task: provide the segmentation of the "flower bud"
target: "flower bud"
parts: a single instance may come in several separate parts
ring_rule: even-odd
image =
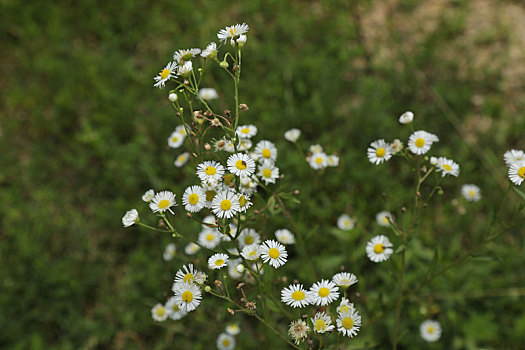
[[[240,273],[243,273],[245,269],[244,265],[240,264],[236,266],[236,271]]]
[[[229,65],[227,61],[226,60],[222,60],[224,61],[220,62],[220,64],[219,64],[221,68],[228,68]]]
[[[174,93],[170,93],[168,97],[170,102],[174,102],[177,101],[178,97],[178,95]]]
[[[204,291],[208,293],[211,291],[211,287],[209,286],[205,286]]]

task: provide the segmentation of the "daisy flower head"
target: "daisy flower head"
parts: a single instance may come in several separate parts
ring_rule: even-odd
[[[233,141],[229,140],[226,140],[226,143],[224,147],[224,151],[228,152],[229,153],[234,153],[235,151],[235,147]]]
[[[199,89],[199,96],[203,99],[207,101],[213,100],[218,98],[218,94],[216,90],[213,88],[201,88],[203,89]]]
[[[175,297],[172,297],[166,302],[165,307],[168,313],[168,317],[173,320],[178,320],[185,316],[187,313],[181,310],[177,303],[175,299]]]
[[[403,148],[403,144],[399,139],[395,139],[390,145],[390,150],[392,154],[393,155],[394,155],[400,152]]]
[[[257,134],[257,127],[253,125],[249,124],[251,125],[245,125],[237,127],[236,133],[238,134],[240,138],[250,139],[251,138]]]
[[[280,229],[276,231],[275,232],[275,236],[277,240],[281,243],[285,245],[291,245],[295,243],[295,238],[292,232],[287,229]]]
[[[172,78],[177,76],[176,75],[174,71],[177,69],[177,64],[174,62],[169,62],[165,67],[158,75],[154,77],[155,82],[154,87],[163,88],[166,82]]]
[[[214,149],[215,152],[224,151],[226,151],[225,150],[228,140],[224,138],[220,138],[220,139],[214,141],[213,145]]]
[[[376,222],[381,226],[385,227],[389,227],[390,225],[390,221],[393,221],[394,219],[393,215],[390,212],[386,211],[382,211],[376,214]]]
[[[217,58],[217,46],[215,42],[210,42],[212,43],[208,44],[206,48],[202,51],[201,56],[204,58],[213,60]]]
[[[345,290],[346,289],[352,285],[358,282],[358,281],[357,277],[353,274],[346,272],[341,272],[333,276],[332,280],[341,290]]]
[[[366,250],[367,255],[370,260],[376,263],[382,262],[388,260],[390,256],[393,252],[392,246],[393,246],[386,236],[382,235],[379,235],[374,237],[367,243]]]
[[[260,246],[257,244],[250,244],[252,245],[248,245],[243,248],[241,254],[246,260],[253,261],[257,260],[260,256],[261,255]]]
[[[273,162],[269,161],[263,161],[258,168],[258,172],[257,174],[261,180],[265,182],[266,186],[267,185],[271,183],[275,183],[277,178],[279,177],[279,168],[277,168]]]
[[[281,294],[281,301],[291,307],[296,308],[301,308],[306,306],[310,304],[309,292],[304,289],[302,284],[292,284],[282,289]]]
[[[434,166],[438,164],[438,158],[433,156],[431,156],[429,161],[431,165],[435,165]]]
[[[184,250],[186,255],[193,255],[197,253],[200,249],[200,246],[193,242],[190,242],[190,243],[186,245]]]
[[[235,175],[240,176],[249,176],[253,174],[255,170],[255,162],[251,157],[246,154],[242,153],[237,153],[230,156],[227,161],[228,170]]]
[[[200,163],[197,167],[197,175],[201,181],[217,181],[217,182],[221,181],[225,171],[224,167],[218,162],[214,161],[207,161]]]
[[[265,140],[263,140],[258,142],[255,148],[255,152],[256,156],[260,162],[261,161],[268,160],[274,163],[277,157],[277,150],[275,146],[272,142]]]
[[[229,218],[233,217],[236,213],[240,211],[240,207],[239,200],[236,194],[233,191],[225,190],[220,192],[213,198],[212,205],[212,211],[216,217],[221,218]]]
[[[370,162],[377,165],[389,160],[392,156],[391,149],[390,145],[382,139],[380,139],[371,143],[369,148],[367,150],[367,154]]]
[[[446,175],[451,175],[456,177],[459,175],[460,169],[458,164],[451,160],[444,157],[439,157],[437,161],[437,169],[440,173],[441,172],[443,178]]]
[[[442,329],[439,322],[434,320],[426,319],[428,320],[423,321],[420,326],[420,334],[423,339],[428,342],[434,342],[440,339],[442,331]]]
[[[238,199],[240,207],[240,211],[242,212],[246,212],[246,210],[250,208],[253,203],[250,200],[250,196],[245,194],[238,194]]]
[[[480,188],[477,186],[473,184],[466,184],[462,186],[461,191],[462,196],[468,201],[478,201],[481,199]]]
[[[227,263],[229,259],[228,255],[222,253],[218,253],[213,255],[208,259],[208,265],[210,269],[219,269],[225,266],[226,266]]]
[[[416,131],[409,136],[408,146],[411,152],[417,155],[421,155],[427,153],[430,149],[433,143],[434,142],[438,142],[439,138],[435,135],[422,130],[418,130],[420,131]]]
[[[252,146],[252,141],[248,139],[241,139],[239,140],[239,144],[237,147],[238,150],[241,151],[248,151]]]
[[[284,135],[285,139],[293,143],[294,143],[297,141],[301,134],[301,132],[299,129],[293,128],[284,133]]]
[[[327,167],[328,163],[327,156],[325,153],[321,152],[319,153],[313,153],[310,158],[309,163],[309,164],[313,169],[318,170],[322,169]]]
[[[158,321],[156,322],[161,322],[166,320],[168,316],[168,312],[164,306],[162,304],[158,303],[151,309],[151,313],[153,320]]]
[[[182,65],[187,61],[189,61],[201,53],[201,50],[198,48],[194,48],[190,49],[183,49],[175,51],[173,58],[174,58],[174,61]]]
[[[186,137],[179,132],[175,131],[172,133],[168,139],[168,146],[171,148],[176,148],[180,147],[183,143],[185,138]]]
[[[199,244],[204,247],[209,249],[213,249],[218,246],[221,241],[221,235],[216,229],[212,229],[208,228],[203,230],[202,230],[199,235],[198,240]]]
[[[225,333],[221,333],[217,339],[217,346],[218,350],[233,350],[235,347],[235,339],[232,335]]]
[[[152,189],[150,189],[143,194],[142,199],[144,202],[149,203],[153,198],[155,194],[154,190]]]
[[[300,319],[290,323],[290,327],[289,328],[288,333],[297,345],[301,343],[307,336],[310,331],[310,329],[306,322]]]
[[[178,305],[181,310],[187,312],[193,311],[198,307],[201,302],[202,295],[200,290],[198,286],[194,284],[185,283],[181,283],[176,286],[174,291],[175,301]]]
[[[243,247],[248,246],[246,245],[259,244],[260,242],[260,236],[257,232],[257,231],[252,228],[244,228],[241,232],[240,236],[238,238],[240,246]]]
[[[124,227],[129,227],[133,225],[139,221],[139,215],[137,210],[136,209],[132,209],[128,211],[125,214],[122,218],[122,223]]]
[[[238,324],[228,324],[225,329],[227,333],[233,336],[238,335],[240,332],[240,328]]]
[[[189,265],[183,265],[183,267],[177,271],[172,289],[174,292],[175,290],[175,286],[182,283],[193,283],[195,279],[195,277],[199,271],[195,269],[192,263],[187,264]]]
[[[340,294],[336,285],[336,284],[331,281],[323,279],[319,282],[314,283],[309,291],[310,297],[310,301],[312,305],[317,305],[324,306],[329,304],[338,299]]]
[[[402,124],[408,124],[412,122],[414,118],[414,114],[410,111],[406,111],[408,112],[404,112],[399,118],[399,122]]]
[[[512,163],[519,161],[525,160],[525,155],[524,151],[512,149],[506,152],[505,153],[503,157],[507,167],[510,167]]]
[[[204,190],[199,186],[194,185],[187,188],[186,189],[182,197],[182,203],[186,211],[194,213],[199,211],[205,207],[206,197]]]
[[[354,309],[354,304],[349,302],[349,301],[347,298],[343,297],[341,302],[337,308],[336,311],[340,314],[344,312],[349,312],[349,311]]]
[[[264,262],[268,262],[272,267],[277,268],[285,264],[286,263],[288,254],[284,246],[278,242],[274,240],[266,240],[261,247],[261,257]]]
[[[185,78],[187,78],[191,73],[193,69],[193,66],[191,61],[186,61],[185,63],[178,67],[178,74]]]
[[[163,258],[165,261],[169,261],[172,260],[175,255],[176,251],[176,245],[172,243],[171,243],[166,246],[164,251],[163,254]]]
[[[248,32],[249,28],[249,26],[245,23],[241,23],[243,24],[237,24],[221,29],[217,35],[218,39],[223,43],[224,43],[229,39],[235,39],[244,34]]]
[[[175,129],[175,131],[182,135],[184,137],[188,136],[187,135],[187,131],[184,125],[178,125]]]
[[[315,333],[323,333],[332,331],[335,327],[335,326],[331,324],[332,321],[330,317],[324,312],[317,312],[311,320],[311,321],[313,325],[313,329]]]
[[[350,310],[340,313],[338,318],[336,322],[337,326],[337,330],[345,336],[352,337],[356,335],[360,328],[361,324],[361,318],[355,309],[351,308]]]
[[[327,157],[327,165],[332,167],[336,167],[339,165],[339,161],[340,159],[338,155],[333,154],[328,156]]]
[[[157,193],[149,204],[150,207],[153,212],[157,212],[164,213],[167,209],[173,214],[170,208],[177,205],[175,201],[175,194],[169,191],[162,191]]]
[[[343,214],[338,218],[337,223],[337,227],[341,230],[347,231],[353,229],[355,225],[355,221],[347,214]]]
[[[323,151],[323,147],[318,144],[314,144],[309,147],[309,152],[313,154],[318,153],[322,153]]]
[[[240,48],[244,47],[245,44],[247,40],[247,36],[243,34],[244,35],[240,35],[238,39],[235,41],[239,47]],[[233,47],[234,45],[234,43],[230,43],[232,44]],[[230,40],[233,41],[233,38]]]
[[[184,152],[178,156],[174,162],[174,165],[177,167],[181,167],[185,164],[186,164],[189,159],[190,155],[188,152]]]
[[[512,163],[509,168],[508,173],[509,178],[514,184],[518,186],[521,185],[525,178],[525,160],[520,160],[522,161],[517,161]]]

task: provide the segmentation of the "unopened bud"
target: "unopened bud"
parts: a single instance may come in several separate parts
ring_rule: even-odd
[[[210,151],[211,149],[211,147],[209,143],[205,143],[204,147],[206,151]]]
[[[249,109],[247,105],[245,104],[241,104],[240,103],[239,108],[244,111],[248,111]]]
[[[204,291],[208,293],[211,291],[211,287],[209,286],[205,286]]]
[[[227,61],[225,60],[224,60],[219,63],[219,64],[221,68],[226,68],[224,69],[228,68],[229,65]]]
[[[191,219],[192,217],[191,213],[188,212],[186,215],[188,219]]]
[[[239,273],[243,273],[245,269],[244,265],[240,264],[239,263],[236,267],[236,271]]]
[[[173,102],[177,101],[178,97],[178,95],[174,93],[170,93],[168,97],[169,101]]]
[[[231,313],[229,314],[234,315],[235,312],[233,312],[235,311],[230,308],[227,308],[228,313]]]

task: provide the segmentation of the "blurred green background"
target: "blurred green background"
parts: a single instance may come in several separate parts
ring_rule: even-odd
[[[162,250],[173,239],[136,228],[123,230],[120,220],[125,211],[135,206],[151,225],[156,221],[140,198],[145,189],[170,189],[180,196],[185,186],[195,183],[192,167],[174,168],[173,161],[180,152],[167,149],[166,139],[178,123],[167,99],[167,91],[153,88],[153,78],[171,58],[175,49],[206,46],[225,25],[246,22],[251,26],[244,52],[240,99],[250,107],[243,121],[258,125],[260,137],[274,141],[280,150],[278,164],[290,189],[300,189],[301,205],[292,208],[299,229],[303,230],[321,278],[330,278],[342,265],[359,277],[356,305],[363,314],[364,327],[351,346],[387,348],[392,340],[393,311],[368,328],[366,324],[397,296],[382,294],[381,281],[393,279],[387,265],[373,265],[365,258],[364,245],[373,234],[386,233],[373,224],[375,213],[387,209],[400,216],[399,208],[411,202],[411,168],[399,160],[377,167],[368,162],[365,149],[377,138],[407,140],[410,131],[396,120],[406,109],[415,112],[416,127],[439,135],[436,153],[455,159],[461,166],[460,178],[444,180],[445,192],[426,209],[409,272],[407,289],[417,284],[417,270],[430,261],[437,246],[444,261],[452,261],[485,234],[509,184],[501,156],[508,148],[525,148],[525,6],[522,1],[496,0],[242,1],[57,1],[25,2],[5,0],[0,2],[0,150],[0,329],[0,347],[12,349],[165,349],[210,349],[226,321],[237,320],[245,331],[238,338],[238,348],[253,348],[263,339],[252,319],[228,316],[223,304],[209,300],[180,322],[153,323],[150,308],[168,297],[175,272],[187,260],[178,241],[178,257],[169,263],[162,261]],[[419,324],[433,309],[444,329],[442,340],[431,349],[522,348],[525,340],[523,231],[516,227],[478,254],[440,277],[407,303],[403,313],[401,347],[407,349],[426,348],[418,333]],[[316,174],[281,135],[292,126],[302,129],[301,146],[318,143],[341,156],[341,165]],[[229,79],[218,69],[212,70],[205,83],[220,90],[219,108],[231,107]],[[358,218],[360,226],[345,237],[334,229],[337,217],[345,211]],[[468,204],[458,197],[463,183],[479,184],[484,200]],[[297,277],[308,286],[316,280],[292,260],[283,272],[291,280]],[[510,223],[520,199],[512,191],[506,198],[501,216]],[[282,215],[271,220],[264,235],[286,224]],[[199,228],[183,221],[187,235],[197,235]]]

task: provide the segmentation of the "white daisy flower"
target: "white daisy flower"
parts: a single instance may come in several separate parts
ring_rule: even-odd
[[[220,182],[225,171],[224,167],[219,163],[215,161],[207,161],[200,163],[197,167],[197,175],[201,181],[210,181],[216,180],[214,181]]]
[[[177,167],[181,167],[185,164],[186,164],[189,159],[190,155],[188,152],[184,152],[178,156],[174,162],[174,165]]]
[[[393,155],[394,155],[400,152],[403,148],[403,144],[399,139],[395,139],[389,146],[390,146],[390,150]]]
[[[229,228],[228,226],[229,230],[228,234],[220,232],[219,230],[219,233],[221,237],[222,241],[231,241],[231,237],[235,237],[235,236],[237,232],[237,227],[235,224],[231,223],[230,222]]]
[[[143,194],[142,199],[144,202],[149,203],[153,198],[155,194],[154,190],[152,189],[150,189]]]
[[[376,222],[381,226],[385,227],[389,227],[390,225],[390,221],[393,221],[394,219],[393,215],[390,212],[386,211],[382,211],[376,214]]]
[[[168,317],[173,320],[178,320],[185,316],[187,313],[181,310],[177,303],[175,299],[175,297],[172,297],[166,302],[165,307],[168,312]]]
[[[300,319],[295,321],[291,322],[288,333],[289,333],[290,337],[295,341],[295,344],[300,344],[307,336],[310,331],[310,329],[306,322],[304,322],[304,321]]]
[[[202,285],[206,282],[207,278],[207,276],[204,272],[198,271],[195,276],[194,281],[197,285]]]
[[[186,49],[180,50],[175,51],[174,55],[173,57],[175,62],[177,62],[182,65],[185,61],[189,61],[201,53],[201,50],[198,48],[194,48],[190,49]]]
[[[238,335],[240,332],[240,328],[238,324],[228,324],[225,329],[227,333],[233,336]]]
[[[218,193],[214,198],[212,202],[212,212],[219,218],[230,218],[234,216],[240,209],[239,200],[237,196],[233,191],[226,190]]]
[[[275,232],[275,236],[277,240],[281,243],[285,245],[290,245],[295,244],[295,238],[292,232],[287,229],[280,229],[276,231]]]
[[[237,267],[240,266],[244,267],[240,264],[242,260],[243,259],[234,259],[236,260],[231,260],[227,263],[228,267],[228,272],[229,276],[233,279],[240,279],[243,275],[244,270],[238,271]]]
[[[434,320],[426,319],[428,320],[423,321],[420,326],[420,334],[423,339],[428,342],[434,342],[440,339],[442,331],[442,329],[439,322]]]
[[[154,87],[163,88],[166,82],[170,79],[177,76],[176,75],[174,71],[177,69],[177,64],[174,62],[169,62],[165,67],[158,75],[154,77],[155,82]]]
[[[386,236],[382,235],[379,235],[374,237],[367,243],[366,250],[367,255],[370,260],[376,263],[382,262],[388,260],[390,256],[393,252],[392,246],[393,246]]]
[[[284,133],[284,135],[285,139],[289,141],[294,143],[297,141],[301,134],[301,132],[299,129],[293,128]]]
[[[248,151],[252,146],[252,141],[248,139],[241,139],[239,140],[239,144],[237,147],[238,151]]]
[[[323,147],[318,144],[314,144],[309,147],[309,152],[313,154],[318,153],[323,153]]]
[[[208,265],[210,269],[219,269],[225,266],[226,266],[227,263],[229,259],[228,255],[222,253],[218,253],[213,255],[208,259]]]
[[[241,48],[244,47],[245,44],[247,40],[247,36],[243,34],[244,35],[240,35],[239,37],[236,41],[237,45]],[[233,40],[232,38],[231,40]],[[232,45],[233,47],[233,44]]]
[[[150,207],[153,212],[157,212],[164,213],[167,209],[173,214],[172,210],[170,208],[177,205],[175,201],[175,194],[169,191],[162,191],[157,193],[149,204]]]
[[[462,186],[461,191],[462,196],[468,201],[478,201],[481,199],[480,188],[477,186],[473,184],[466,184]]]
[[[258,244],[260,243],[260,236],[257,232],[257,231],[251,228],[244,228],[241,232],[240,236],[238,238],[239,243],[241,247],[241,248],[247,246],[247,245]]]
[[[185,207],[185,210],[193,213],[198,212],[205,207],[206,195],[203,189],[199,186],[194,185],[187,188],[184,193],[182,197],[182,203]]]
[[[232,26],[228,26],[224,29],[221,29],[217,35],[217,36],[222,43],[226,42],[229,39],[234,39],[248,32],[249,28],[249,26],[245,23],[241,23],[243,24],[237,24]]]
[[[139,215],[137,210],[135,209],[134,209],[127,211],[125,214],[122,218],[122,223],[124,227],[129,227],[133,225],[138,222],[139,218]]]
[[[505,153],[503,157],[508,168],[509,167],[510,167],[512,163],[519,161],[525,160],[525,154],[523,150],[517,150],[513,149],[506,152]]]
[[[175,130],[177,132],[183,136],[184,137],[188,136],[187,135],[187,131],[184,125],[178,125]]]
[[[339,314],[336,322],[337,326],[337,330],[345,336],[352,337],[356,335],[360,328],[361,324],[361,318],[355,309],[351,308],[349,311],[345,311]]]
[[[184,64],[178,67],[178,74],[185,78],[186,78],[189,76],[193,69],[193,66],[191,61],[186,61]]]
[[[168,316],[168,312],[164,306],[162,304],[158,303],[151,309],[151,313],[153,320],[158,321],[156,322],[161,322],[166,320]]]
[[[340,314],[344,312],[349,312],[352,310],[354,310],[354,304],[349,302],[349,301],[347,298],[343,297],[340,304],[339,305],[336,310],[338,314]]]
[[[234,143],[230,140],[226,140],[226,145],[225,143],[224,151],[225,151],[229,153],[233,153],[235,152],[235,148]]]
[[[460,169],[458,164],[451,160],[444,157],[440,157],[438,158],[437,167],[437,171],[441,172],[443,178],[446,175],[451,175],[456,177],[459,175]]]
[[[367,154],[370,162],[377,165],[383,163],[381,162],[388,161],[392,157],[391,148],[389,144],[382,139],[380,139],[371,143],[370,147],[367,150]]]
[[[255,170],[255,162],[251,157],[246,154],[242,153],[237,153],[230,156],[227,161],[228,170],[235,175],[240,176],[249,176],[253,174]]]
[[[261,257],[264,262],[268,262],[272,267],[277,268],[285,264],[286,263],[288,254],[284,246],[278,242],[274,240],[266,240],[261,246]]]
[[[324,312],[317,312],[311,320],[311,321],[313,325],[313,329],[315,333],[323,333],[332,331],[335,327],[335,326],[331,324],[331,318]]]
[[[195,243],[191,242],[185,246],[185,254],[189,255],[193,255],[197,253],[200,249],[200,246]]]
[[[332,281],[342,290],[346,289],[350,286],[358,282],[358,281],[357,277],[353,274],[346,272],[340,272],[333,276]]]
[[[509,178],[515,185],[519,186],[524,181],[525,177],[525,160],[520,160],[522,161],[517,161],[511,164],[508,173]]]
[[[247,125],[239,126],[236,131],[237,135],[239,135],[240,138],[250,139],[251,138],[257,134],[257,127],[253,125],[249,124],[251,125]]]
[[[299,307],[300,308],[304,307],[310,304],[309,293],[304,289],[302,284],[292,284],[282,289],[281,294],[281,301],[289,306],[295,308]]]
[[[346,231],[351,230],[353,229],[355,225],[355,221],[347,214],[343,214],[338,218],[337,223],[337,227],[342,230]]]
[[[279,176],[279,168],[276,167],[273,162],[269,161],[263,161],[258,168],[258,171],[257,176],[267,185],[270,183],[275,183],[276,180]]]
[[[201,292],[198,286],[194,284],[185,283],[181,283],[177,285],[174,291],[175,301],[179,307],[182,311],[189,312],[194,310],[198,307],[201,302]]]
[[[257,192],[257,184],[256,182],[249,179],[247,183],[243,185],[242,183],[240,187],[239,188],[239,192],[248,196],[250,196],[254,193]]]
[[[180,147],[183,143],[185,138],[185,136],[181,135],[182,134],[174,130],[168,139],[168,146],[171,148],[176,148]]]
[[[172,243],[171,243],[166,246],[164,251],[163,254],[163,258],[165,261],[169,261],[172,260],[176,253],[176,245]]]
[[[246,212],[246,210],[250,208],[253,203],[250,200],[250,196],[248,195],[242,194],[238,194],[238,199],[240,207],[240,211],[242,212]]]
[[[408,143],[408,146],[411,152],[417,155],[421,155],[427,153],[430,149],[433,143],[434,142],[438,142],[439,138],[435,135],[422,130],[419,130],[410,135]]]
[[[275,161],[277,157],[277,150],[275,146],[272,142],[265,140],[261,140],[263,141],[258,142],[255,148],[255,153],[258,158],[259,161],[268,160],[275,162]]]
[[[176,285],[183,283],[193,283],[195,279],[195,277],[199,271],[195,269],[192,263],[187,264],[189,265],[183,265],[183,267],[177,271],[172,288],[173,292],[175,290]]]
[[[224,137],[220,139],[214,141],[213,145],[214,147],[214,151],[217,152],[221,151],[225,151],[226,146],[228,142],[228,140]]]
[[[412,122],[414,117],[414,114],[410,111],[408,111],[404,113],[399,117],[399,122],[402,124],[408,124]]]
[[[207,101],[213,100],[218,98],[218,94],[216,90],[213,88],[201,88],[203,89],[199,89],[199,96],[203,99]]]
[[[324,306],[329,304],[338,299],[340,294],[336,285],[331,281],[323,279],[319,282],[314,283],[309,291],[311,303],[313,305],[317,305]]]
[[[327,156],[327,165],[333,167],[337,167],[339,164],[340,157],[334,154],[332,155]]]
[[[315,153],[311,155],[309,162],[309,164],[313,169],[318,170],[325,168],[328,165],[327,156],[326,154],[321,152],[322,153]]]
[[[200,232],[198,239],[199,244],[204,247],[210,249],[214,249],[221,241],[221,235],[216,229],[212,229],[208,228]]]
[[[241,254],[246,260],[253,261],[258,260],[261,254],[260,246],[257,244],[246,245],[242,250]]]
[[[217,346],[218,350],[233,350],[235,347],[235,339],[232,335],[225,333],[221,333],[217,339]]]
[[[208,44],[206,48],[202,51],[201,55],[203,58],[210,59],[214,60],[217,56],[217,46],[215,42],[210,42],[212,43]]]

